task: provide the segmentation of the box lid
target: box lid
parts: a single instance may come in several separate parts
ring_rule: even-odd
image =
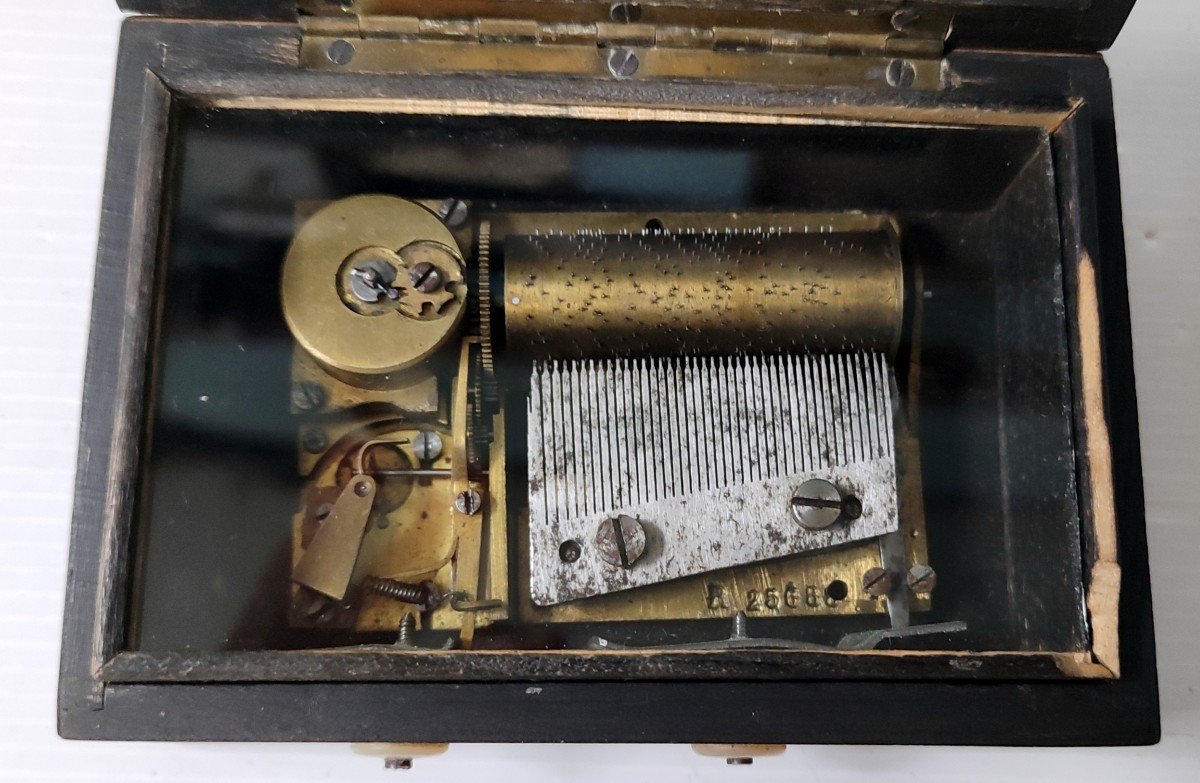
[[[657,10],[678,12],[687,10],[766,11],[783,14],[817,11],[854,13],[863,11],[884,12],[903,8],[918,13],[954,14],[947,47],[976,47],[1019,50],[1089,52],[1106,49],[1113,43],[1136,0],[642,0],[622,5],[637,5],[648,21]],[[123,10],[136,13],[186,18],[272,20],[295,20],[303,8],[326,6],[335,13],[351,8],[362,13],[387,14],[390,0],[116,0]],[[551,7],[566,8],[582,16],[608,10],[612,3],[601,0],[476,0],[472,3],[452,0],[429,0],[424,4],[432,17],[446,6],[487,8],[487,15],[518,17]]]

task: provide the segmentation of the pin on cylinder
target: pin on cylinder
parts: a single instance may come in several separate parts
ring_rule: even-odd
[[[861,351],[893,352],[900,339],[903,317],[903,274],[897,237],[891,228],[871,231],[832,233],[763,231],[614,234],[588,234],[509,236],[505,239],[504,313],[507,350],[534,358],[577,358]]]

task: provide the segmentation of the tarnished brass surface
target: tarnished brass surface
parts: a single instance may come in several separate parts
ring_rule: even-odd
[[[884,231],[896,233],[898,229],[893,219],[884,214],[857,212],[798,212],[764,211],[721,212],[701,211],[679,212],[659,210],[632,211],[550,211],[486,212],[492,238],[503,236],[587,232],[612,234],[619,233],[639,233],[652,221],[657,221],[667,233],[729,231],[747,231],[766,228],[810,234]]]
[[[297,342],[331,372],[345,377],[391,373],[417,364],[438,349],[453,335],[465,312],[466,290],[462,257],[452,234],[433,213],[413,202],[389,196],[367,195],[338,200],[319,210],[300,227],[285,259],[282,282],[283,316]],[[357,306],[345,288],[350,265],[369,256],[394,269],[400,294],[395,303],[385,298],[377,304]],[[430,302],[430,294],[413,290],[408,280],[410,268],[432,254],[446,261],[444,289]]]
[[[509,560],[506,479],[507,473],[505,417],[502,409],[492,417],[492,442],[489,449],[488,462],[488,500],[483,509],[481,576],[480,574],[481,593],[484,598],[503,598],[507,602],[503,607],[477,612],[476,624],[481,625],[493,620],[509,618],[510,614],[508,604],[511,565]]]
[[[477,347],[474,340],[466,340],[461,344],[459,364],[452,397],[450,450],[451,466],[450,484],[453,496],[474,490],[481,498],[480,508],[472,512],[460,508],[458,503],[452,503],[450,513],[458,541],[453,579],[453,589],[469,601],[476,601],[483,597],[480,593],[480,574],[483,516],[482,508],[488,506],[487,487],[471,480],[468,474],[468,397],[472,349]],[[472,647],[476,622],[475,612],[463,612],[461,618],[459,641],[463,648],[468,649]]]
[[[413,450],[413,438],[423,429],[434,429],[448,445],[452,434],[444,423],[410,428],[394,418],[383,419],[363,415],[356,428],[332,430],[342,433],[308,479],[300,512],[294,517],[293,562],[300,563],[320,527],[313,515],[322,505],[337,499],[340,485],[350,480],[357,453],[363,454],[363,469],[379,486],[360,545],[355,541],[356,562],[351,585],[360,585],[367,575],[415,583],[430,579],[445,594],[455,585],[457,529],[452,518],[453,506],[449,447],[426,467],[442,475],[411,477],[388,475],[379,471],[412,469],[420,464]],[[507,596],[507,540],[502,508],[492,504],[484,509],[481,588],[488,595]],[[350,625],[360,631],[395,631],[403,615],[414,607],[361,590],[353,594],[354,612],[338,615],[327,623],[332,626]],[[426,627],[442,630],[459,629],[464,616],[446,601],[427,617]],[[482,626],[507,615],[504,607],[476,613],[475,625]],[[321,623],[296,615],[294,622],[304,625]],[[372,440],[375,444],[364,453],[361,446]],[[503,457],[497,465],[494,456],[493,467],[503,471]]]
[[[369,476],[361,475],[354,477],[344,486],[293,570],[292,578],[296,583],[336,600],[342,600],[347,592],[359,553],[361,543],[377,491],[376,481]]]
[[[940,51],[951,14],[927,11],[906,20],[899,31],[892,22],[892,9],[886,5],[852,14],[823,8],[819,3],[765,3],[760,0],[725,0],[705,3],[656,0],[633,3],[637,8],[624,18],[615,15],[609,2],[547,2],[543,0],[440,0],[435,4],[424,0],[347,0],[333,4],[320,0],[298,0],[311,26],[332,30],[348,30],[350,24],[374,24],[397,35],[403,32],[406,18],[420,17],[431,27],[442,19],[447,26],[454,21],[468,20],[490,32],[506,21],[510,28],[519,20],[580,25],[589,33],[605,39],[646,40],[649,25],[665,31],[675,28],[706,28],[724,31],[764,28],[808,34],[811,47],[829,45],[841,39],[886,38],[897,44],[927,42],[926,51]]]
[[[567,75],[579,77],[611,78],[606,59],[607,52],[593,43],[544,45],[524,43],[490,43],[418,40],[400,41],[386,38],[356,39],[354,57],[342,65],[330,49],[345,38],[305,37],[301,45],[301,63],[305,68],[362,73],[478,73]],[[689,48],[668,49],[655,47],[638,50],[639,65],[635,79],[716,81],[801,86],[887,85],[886,74],[895,57],[857,55],[844,57],[793,51],[761,52],[718,51]],[[938,59],[909,59],[903,86],[934,91],[942,86],[942,62]]]
[[[448,480],[449,458],[445,453],[424,466],[414,452],[414,439],[423,430],[437,432],[448,441],[449,433],[444,425],[412,426],[394,418],[379,420],[367,416],[331,444],[308,478],[301,511],[295,518],[294,551],[300,564],[328,523],[319,521],[321,506],[342,487],[351,487],[361,475],[375,486],[364,532],[354,543],[355,564],[353,583],[358,586],[367,575],[415,582],[430,578],[450,562],[455,546],[455,531],[448,518],[452,497]],[[407,471],[423,467],[439,475],[397,475],[395,471]],[[363,606],[369,610],[375,596],[363,596]]]
[[[879,563],[878,547],[872,543],[697,576],[621,594],[578,601],[548,608],[533,607],[528,598],[527,517],[515,519],[519,564],[513,569],[508,562],[504,493],[505,468],[503,418],[497,414],[486,479],[450,478],[455,430],[451,421],[460,405],[438,407],[435,378],[424,365],[386,375],[349,377],[350,383],[331,377],[309,353],[297,350],[292,379],[324,381],[331,394],[327,410],[349,411],[366,403],[391,403],[400,416],[433,423],[444,435],[447,451],[434,466],[446,469],[447,477],[414,481],[404,501],[388,512],[386,528],[373,519],[364,538],[355,578],[383,576],[415,582],[430,578],[442,590],[462,589],[473,598],[507,597],[509,577],[516,578],[520,620],[527,622],[580,622],[730,617],[741,609],[752,616],[807,616],[885,613],[886,602],[862,591],[862,574]],[[894,225],[887,217],[857,213],[479,213],[476,219],[489,221],[498,242],[524,235],[580,232],[635,235],[652,219],[674,235],[711,237],[716,226],[741,242],[780,242],[743,281],[741,300],[718,292],[715,303],[738,311],[769,298],[770,283],[758,277],[788,266],[787,245],[801,258],[821,247],[820,260],[832,268],[817,280],[818,291],[789,292],[796,301],[782,304],[784,316],[800,318],[793,305],[854,309],[858,300],[871,316],[860,333],[839,334],[841,339],[885,341],[890,348],[898,336],[903,305],[902,283]],[[911,562],[926,562],[916,443],[902,432],[897,437],[901,523]],[[628,296],[633,315],[646,321],[640,328],[661,332],[669,312],[655,296],[686,301],[688,294],[659,287],[671,278],[662,269],[615,286],[614,295]],[[345,618],[358,630],[394,630],[409,606],[376,595],[361,594],[355,612]],[[469,620],[446,602],[421,620],[425,627],[464,631],[464,642],[471,642],[473,628],[510,615],[507,607],[472,613]],[[454,488],[474,485],[485,498],[483,511],[472,520],[453,510]],[[336,492],[336,471],[313,455],[301,454],[301,462],[314,469],[309,486]],[[331,440],[362,438],[351,424],[317,420]],[[296,558],[302,556],[305,536],[312,537],[312,524],[303,512],[297,516]],[[470,223],[445,241],[460,248],[474,243]],[[719,265],[692,262],[671,267],[677,274],[697,269],[720,274]],[[510,326],[519,310],[506,289],[503,301]],[[692,296],[708,293],[701,278],[691,277]],[[929,608],[926,595],[914,597],[914,610]],[[368,426],[380,416],[355,414],[355,420]],[[837,293],[817,294],[830,280],[837,284]],[[761,336],[752,334],[754,349],[763,351]],[[654,262],[641,259],[637,269],[654,269]],[[830,244],[831,239],[853,238],[850,245]],[[853,323],[857,313],[832,317]],[[845,584],[846,596],[838,600],[838,583]],[[854,267],[858,275],[832,275]],[[835,270],[833,260],[852,260]],[[712,325],[703,314],[696,326]],[[580,260],[562,259],[568,268]],[[775,230],[756,234],[756,226]]]
[[[903,277],[895,234],[887,230],[833,234],[784,231],[709,231],[683,234],[649,230],[638,234],[509,235],[504,238],[505,275],[504,298],[507,347],[534,358],[759,353],[856,350],[892,352],[899,340],[903,313]]]
[[[439,409],[439,396],[437,378],[428,368],[420,366],[390,374],[375,377],[379,382],[375,388],[352,385],[330,374],[307,352],[297,347],[293,350],[291,372],[292,384],[314,384],[323,402],[313,411],[300,411],[292,404],[292,414],[308,414],[297,443],[297,464],[300,475],[309,475],[324,451],[306,448],[306,443],[333,443],[362,424],[349,416],[356,407],[385,405],[394,410],[395,415],[405,415],[416,421],[433,421]]]
[[[635,18],[614,18],[607,3],[404,2],[399,0],[374,0],[349,4],[312,4],[311,14],[302,16],[301,64],[306,68],[369,72],[437,73],[458,72],[532,73],[607,78],[685,79],[794,85],[858,85],[869,84],[936,89],[942,85],[941,59],[950,23],[950,15],[926,12],[897,23],[890,8],[852,14],[780,7],[735,9],[675,4],[639,4]],[[616,50],[623,65],[614,68],[609,57]]]

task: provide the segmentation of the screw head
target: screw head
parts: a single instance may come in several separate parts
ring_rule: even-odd
[[[891,18],[891,24],[894,30],[898,31],[902,31],[909,27],[920,18],[920,14],[916,9],[908,8],[903,8],[894,12]]]
[[[935,588],[937,581],[937,576],[935,571],[930,566],[923,564],[915,564],[909,570],[907,576],[907,583],[910,589],[916,593],[925,593],[930,592]]]
[[[321,620],[335,605],[331,599],[321,594],[312,593],[309,600],[306,601],[301,608],[301,611],[306,618],[315,621]]]
[[[327,437],[323,431],[319,429],[307,429],[302,432],[300,440],[301,447],[306,453],[315,454],[323,452],[328,446],[328,441]]]
[[[601,522],[597,529],[595,541],[599,558],[607,564],[622,568],[630,568],[644,553],[646,546],[646,538],[645,529],[639,521],[627,515],[622,515]]]
[[[320,409],[325,405],[327,395],[324,387],[314,381],[301,381],[293,384],[291,391],[291,404],[297,411],[308,412]]]
[[[327,58],[333,63],[337,65],[345,65],[349,63],[355,54],[355,48],[350,42],[343,39],[337,39],[330,43],[326,52]]]
[[[423,430],[415,436],[413,443],[413,451],[419,460],[426,462],[436,459],[443,452],[443,440],[439,433],[429,430]]]
[[[463,200],[450,198],[443,201],[439,206],[437,212],[438,216],[448,227],[455,228],[465,223],[467,219],[469,210],[467,203]]]
[[[916,72],[914,65],[909,61],[897,58],[890,61],[885,72],[885,77],[888,84],[893,87],[902,88],[910,87],[915,82]]]
[[[419,262],[410,269],[410,281],[417,290],[428,293],[439,289],[443,281],[444,273],[442,269],[429,262]]]
[[[616,2],[611,5],[609,14],[611,21],[619,23],[633,23],[639,21],[642,14],[642,10],[637,2]]]
[[[890,593],[893,585],[892,573],[881,567],[872,567],[865,572],[862,579],[862,585],[864,592],[873,597],[881,597]]]
[[[387,262],[381,259],[370,259],[350,270],[348,291],[359,301],[365,303],[375,303],[386,297],[393,300],[398,298],[399,293],[392,285],[395,279],[395,269]]]
[[[830,482],[822,479],[811,479],[802,483],[795,491],[791,500],[791,509],[797,521],[802,527],[812,530],[820,530],[830,527],[841,517],[843,500],[840,492],[836,486]]]
[[[366,497],[369,493],[371,488],[369,480],[361,479],[355,483],[353,490],[358,497]]]
[[[640,66],[639,58],[632,50],[622,47],[617,47],[610,50],[607,59],[607,66],[611,75],[619,79],[629,78],[635,74]]]
[[[482,504],[482,498],[479,492],[473,488],[469,488],[458,493],[454,500],[454,507],[459,513],[473,516],[480,511]]]

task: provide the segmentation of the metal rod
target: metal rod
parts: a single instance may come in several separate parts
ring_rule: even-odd
[[[403,476],[445,478],[449,477],[451,472],[449,469],[380,469],[363,472],[367,475],[388,476]],[[473,470],[471,476],[484,476],[488,475],[487,470],[476,474]]]
[[[450,469],[378,469],[364,472],[369,475],[388,476],[404,476],[448,478],[450,475]]]

